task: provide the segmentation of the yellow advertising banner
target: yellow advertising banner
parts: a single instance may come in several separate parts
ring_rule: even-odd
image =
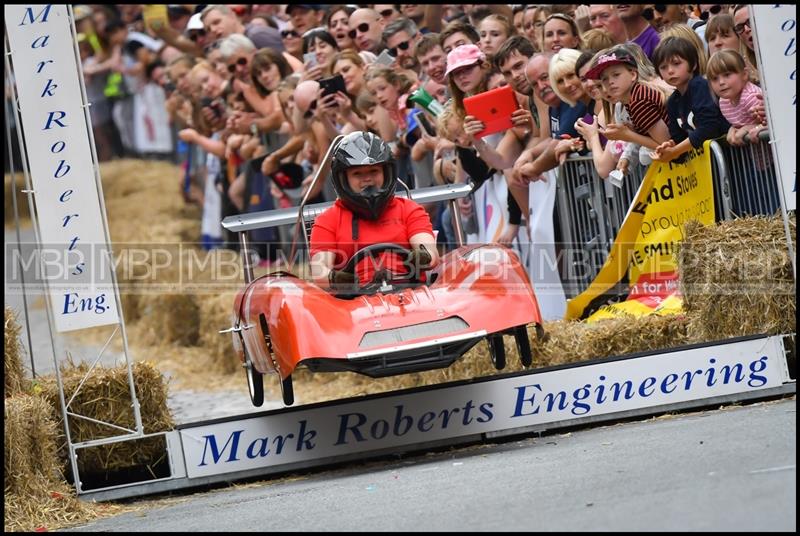
[[[683,223],[693,219],[707,225],[715,223],[715,216],[709,144],[707,140],[702,147],[689,152],[683,162],[654,162],[650,167],[628,212],[605,263],[592,283],[586,290],[568,302],[565,318],[592,321],[628,314],[640,316],[651,314],[670,314],[682,311],[682,302],[678,289],[677,270],[675,257],[676,245],[683,239]],[[627,287],[627,300],[607,305],[609,294],[621,286]],[[616,290],[614,297],[619,298],[620,293]]]

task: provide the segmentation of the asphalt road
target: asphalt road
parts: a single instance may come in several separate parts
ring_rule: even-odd
[[[76,527],[70,531],[412,531],[796,531],[796,399],[782,400],[620,424],[387,461],[353,464],[333,470],[186,495],[149,503],[140,510]]]

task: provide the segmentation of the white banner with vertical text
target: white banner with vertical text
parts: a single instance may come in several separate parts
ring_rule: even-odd
[[[750,21],[755,37],[755,42],[759,57],[762,88],[764,92],[768,124],[770,132],[770,143],[774,144],[779,184],[783,191],[783,198],[786,210],[796,210],[796,50],[797,46],[796,5],[767,4],[769,5],[750,5]]]
[[[17,93],[26,154],[31,177],[40,234],[38,253],[43,278],[47,285],[57,330],[63,332],[119,322],[103,215],[94,166],[75,45],[67,5],[6,5],[4,15]]]

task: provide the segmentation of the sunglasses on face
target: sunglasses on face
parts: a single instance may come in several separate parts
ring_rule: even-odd
[[[395,13],[395,9],[386,9],[379,12],[379,13],[381,17],[386,18],[390,17]]]
[[[358,25],[356,29],[350,30],[348,34],[351,39],[355,39],[357,35],[357,31],[361,33],[366,33],[369,31],[370,27],[369,23],[364,22]]]
[[[248,62],[247,58],[243,57],[238,58],[236,62],[228,65],[227,68],[229,72],[229,73],[233,73],[236,71],[237,65],[242,67],[246,66]]]
[[[409,49],[411,41],[410,40],[399,43],[396,47],[389,48],[389,53],[390,51],[391,55],[397,57],[398,55],[398,49],[404,51]]]
[[[744,31],[746,26],[748,29],[752,29],[749,18],[743,22],[734,26],[734,31],[737,35],[741,35]]]
[[[189,34],[188,38],[194,42],[196,42],[199,38],[203,38],[207,35],[206,34],[205,30],[194,30]]]
[[[281,37],[285,39],[291,37],[299,38],[300,36],[301,35],[294,30],[284,30],[282,31],[281,32]]]
[[[700,14],[700,18],[705,21],[709,19],[709,14],[714,15],[718,14],[722,9],[722,5],[713,5],[706,11],[704,11]]]
[[[653,9],[657,12],[662,14],[665,13],[668,8],[668,6],[666,5],[653,5]]]
[[[315,100],[310,103],[309,108],[304,114],[303,116],[306,120],[310,119],[313,115],[316,109],[317,105],[317,101]]]

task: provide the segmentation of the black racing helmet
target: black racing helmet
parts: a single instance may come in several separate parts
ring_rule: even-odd
[[[338,145],[334,152],[331,165],[331,172],[334,188],[338,196],[346,207],[361,218],[371,220],[377,219],[394,195],[397,178],[397,166],[391,150],[387,143],[371,132],[358,131],[346,135]],[[384,183],[381,189],[371,186],[361,192],[355,192],[350,189],[347,177],[346,170],[352,166],[383,164]]]

